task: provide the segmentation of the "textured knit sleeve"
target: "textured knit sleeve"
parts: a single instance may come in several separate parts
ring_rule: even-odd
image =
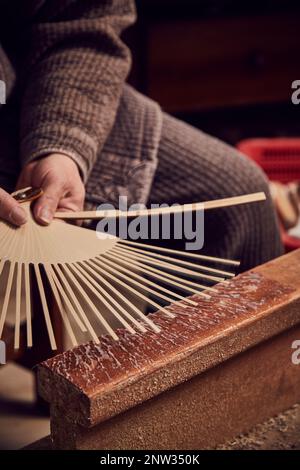
[[[81,170],[84,180],[86,180],[105,141],[112,127],[123,85],[130,67],[130,55],[127,48],[120,39],[120,35],[124,28],[131,24],[135,18],[134,2],[130,0],[46,0],[36,14],[29,29],[28,56],[25,65],[26,82],[22,96],[21,115],[21,160],[23,164],[51,152],[59,152],[68,155],[76,161]]]

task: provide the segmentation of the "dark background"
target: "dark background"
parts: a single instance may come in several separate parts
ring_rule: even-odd
[[[289,0],[256,1],[226,0],[137,0],[138,20],[135,26],[126,33],[125,39],[133,52],[133,66],[129,81],[139,90],[160,103],[163,109],[224,140],[233,144],[245,137],[300,136],[300,107],[291,103],[291,83],[300,77],[300,2]]]

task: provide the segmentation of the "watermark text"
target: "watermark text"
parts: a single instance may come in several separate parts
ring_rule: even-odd
[[[294,80],[292,83],[291,87],[293,91],[291,96],[291,100],[294,105],[299,105],[300,103],[300,80]]]
[[[103,233],[109,238],[110,235],[117,236],[122,239],[141,240],[185,240],[185,249],[189,251],[201,250],[204,244],[204,211],[200,205],[200,210],[194,211],[175,210],[181,205],[177,204],[170,206],[166,204],[152,204],[150,208],[155,211],[148,216],[138,214],[133,219],[127,213],[133,211],[142,211],[146,209],[146,206],[142,204],[134,204],[128,207],[126,195],[119,197],[119,206],[118,211],[124,212],[121,217],[113,216],[115,208],[112,204],[102,204],[98,206],[97,211],[106,211],[111,214],[99,221],[96,228],[98,237],[103,239]],[[166,209],[166,213],[159,215],[160,209]]]
[[[299,365],[300,363],[300,340],[294,340],[291,346],[295,351],[292,354],[291,360],[294,365]]]
[[[0,105],[5,104],[6,104],[6,85],[4,81],[2,80],[0,80]]]
[[[6,345],[4,341],[0,340],[0,364],[3,365],[6,363]]]

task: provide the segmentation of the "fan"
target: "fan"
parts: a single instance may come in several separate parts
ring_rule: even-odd
[[[20,348],[20,327],[22,322],[26,321],[27,337],[27,346],[31,347],[33,343],[32,332],[32,286],[36,285],[39,295],[48,335],[52,349],[56,349],[56,342],[50,315],[49,302],[47,293],[51,290],[66,330],[73,346],[78,345],[78,336],[75,331],[81,331],[89,339],[99,342],[96,325],[101,324],[103,330],[117,341],[118,336],[112,324],[117,323],[133,334],[138,331],[146,332],[149,328],[159,333],[159,328],[136,302],[138,300],[170,317],[175,317],[171,307],[165,306],[178,301],[183,309],[197,304],[192,298],[186,298],[186,294],[198,294],[208,299],[214,290],[213,283],[223,282],[235,275],[232,271],[220,269],[209,264],[219,263],[233,267],[240,265],[238,261],[217,258],[124,240],[110,235],[97,233],[93,230],[69,224],[59,219],[99,219],[105,217],[121,217],[125,215],[131,217],[215,208],[265,200],[264,192],[189,205],[123,213],[119,211],[65,213],[60,212],[56,213],[56,219],[48,226],[40,226],[35,222],[30,209],[31,201],[40,196],[41,190],[26,189],[13,194],[28,213],[28,222],[23,226],[16,228],[0,220],[0,282],[2,293],[0,300],[0,338],[7,318],[8,309],[14,311],[14,347]]]

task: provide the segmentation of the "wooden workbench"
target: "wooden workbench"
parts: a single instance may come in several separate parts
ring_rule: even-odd
[[[300,366],[292,363],[292,342],[300,338],[300,251],[296,251],[241,275],[226,284],[219,285],[217,293],[209,300],[193,296],[199,305],[182,310],[180,304],[169,307],[176,315],[175,319],[166,318],[162,312],[155,312],[152,317],[162,328],[161,334],[150,332],[132,335],[119,329],[120,340],[116,342],[104,336],[100,346],[91,342],[57,356],[41,364],[38,370],[40,395],[51,404],[51,435],[55,448],[68,449],[189,449],[212,448],[299,401],[300,395]]]

